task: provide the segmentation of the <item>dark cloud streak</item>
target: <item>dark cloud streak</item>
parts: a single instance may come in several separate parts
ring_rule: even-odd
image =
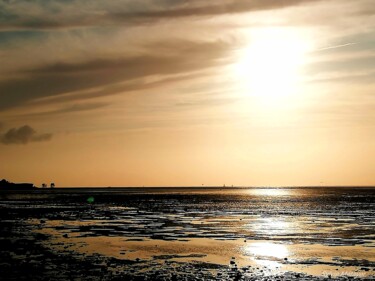
[[[218,15],[233,14],[256,11],[285,8],[285,7],[297,5],[309,2],[318,1],[320,0],[286,0],[282,1],[268,0],[250,0],[234,1],[236,0],[225,3],[212,3],[213,1],[210,4],[196,7],[184,7],[173,9],[157,11],[146,12],[140,13],[135,13],[134,16],[136,18],[145,20],[150,19],[154,19],[173,18],[195,16],[209,16]],[[130,16],[126,14],[114,13],[113,15],[119,18],[125,18]]]
[[[141,81],[132,81],[128,83],[122,84],[114,84],[105,86],[94,90],[84,91],[77,93],[65,95],[61,95],[55,96],[45,99],[40,100],[36,100],[32,103],[39,104],[51,104],[63,102],[81,101],[86,100],[92,99],[100,97],[120,94],[125,92],[129,92],[142,90],[154,88],[176,82],[187,81],[197,78],[201,78],[203,73],[196,72],[169,77],[164,78],[151,82],[146,83]]]
[[[175,4],[167,1],[162,5],[144,5],[143,10],[137,9],[133,10],[128,7],[115,9],[109,5],[106,7],[103,6],[95,7],[95,2],[88,4],[83,3],[80,9],[86,12],[72,14],[65,10],[63,5],[58,9],[48,5],[42,5],[37,0],[35,4],[42,13],[38,18],[33,14],[26,14],[24,8],[21,14],[11,17],[0,16],[0,30],[39,30],[58,29],[101,26],[116,25],[121,24],[132,25],[152,23],[156,21],[163,20],[199,16],[201,17],[208,16],[243,13],[247,12],[277,9],[321,0],[232,0],[230,1],[209,1],[209,5],[208,3],[196,5],[197,1],[184,1],[184,4]],[[10,7],[3,3],[3,10],[6,11]],[[71,11],[69,4],[65,4],[65,8]],[[52,9],[55,12],[51,13]]]
[[[109,86],[116,83],[131,81],[135,79],[140,79],[152,75],[159,75],[182,74],[217,66],[224,63],[222,59],[230,49],[230,43],[221,42],[207,42],[203,43],[183,42],[176,44],[165,45],[165,53],[172,55],[150,56],[144,56],[114,59],[99,59],[75,64],[59,63],[30,70],[22,73],[28,77],[26,78],[9,80],[0,82],[0,111],[35,101],[39,99],[57,97],[71,92],[87,90],[97,87]],[[129,90],[136,90],[139,84],[134,83],[127,86]],[[87,98],[96,94],[86,93]],[[162,43],[159,47],[163,48]],[[126,91],[126,87],[122,90]]]

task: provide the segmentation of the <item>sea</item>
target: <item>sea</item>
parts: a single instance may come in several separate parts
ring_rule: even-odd
[[[142,188],[67,188],[39,189],[31,191],[0,191],[0,280],[375,280],[375,187],[322,187],[164,187]]]

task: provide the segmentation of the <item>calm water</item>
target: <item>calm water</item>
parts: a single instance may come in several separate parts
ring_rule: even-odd
[[[0,193],[0,207],[7,223],[17,225],[17,230],[43,236],[37,242],[45,249],[54,253],[82,258],[95,256],[130,262],[134,261],[157,268],[166,262],[179,264],[200,264],[212,270],[217,266],[225,266],[234,260],[239,267],[248,266],[263,268],[262,275],[271,275],[287,271],[300,272],[317,276],[353,276],[366,279],[375,275],[375,188],[337,188],[320,187],[316,188],[189,188],[109,189],[67,189],[41,190],[25,193]],[[23,253],[17,253],[13,258],[22,258]],[[138,275],[137,270],[133,265],[133,273]]]

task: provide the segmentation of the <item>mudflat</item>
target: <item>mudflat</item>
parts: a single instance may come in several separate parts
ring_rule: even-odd
[[[375,280],[375,188],[355,187],[328,187],[310,188],[293,188],[130,188],[62,189],[26,191],[0,191],[0,264],[2,280],[292,280]]]

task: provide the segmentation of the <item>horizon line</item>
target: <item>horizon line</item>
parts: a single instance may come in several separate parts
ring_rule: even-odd
[[[206,186],[190,185],[192,186],[186,185],[180,186],[66,186],[52,187],[54,188],[48,187],[44,188],[35,186],[36,188],[41,189],[49,189],[78,188],[103,188],[107,189],[114,188],[114,189],[119,188],[194,188],[198,189],[207,188],[218,188],[222,189],[239,188],[296,188],[322,188],[326,187],[337,188],[346,188],[350,187],[355,188],[375,188],[375,185],[296,185],[270,186],[272,185],[266,186],[248,186],[238,185],[222,186],[212,185]]]

